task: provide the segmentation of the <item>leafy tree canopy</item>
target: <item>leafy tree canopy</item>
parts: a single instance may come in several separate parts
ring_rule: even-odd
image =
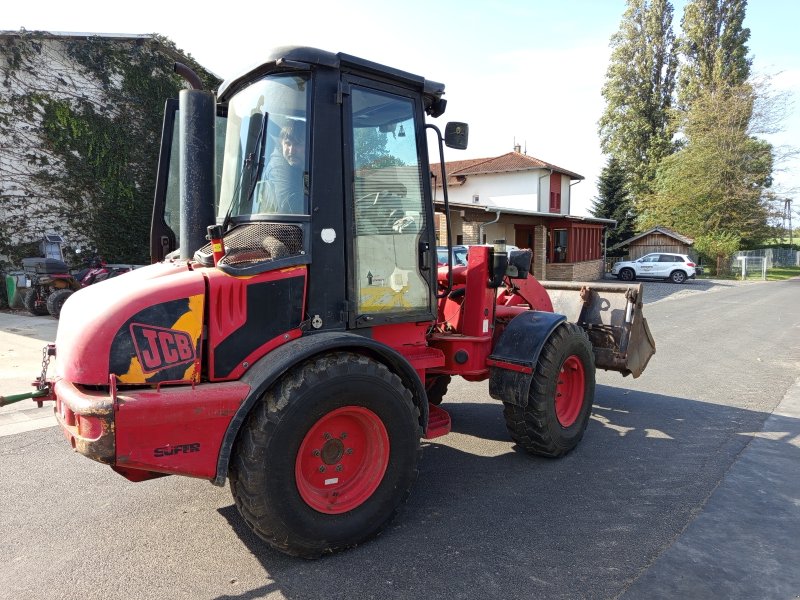
[[[602,151],[616,159],[628,175],[629,190],[636,196],[649,192],[659,161],[672,152],[674,129],[670,120],[670,111],[673,100],[677,62],[674,34],[672,30],[673,8],[668,0],[629,0],[618,31],[611,38],[612,55],[602,93],[606,101],[606,108],[599,122]]]

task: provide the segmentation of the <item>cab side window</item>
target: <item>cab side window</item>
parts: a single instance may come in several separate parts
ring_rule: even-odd
[[[413,99],[353,85],[351,96],[353,135],[353,200],[355,263],[354,275],[359,315],[374,313],[412,312],[429,309],[431,293],[428,284],[418,271],[419,234],[424,231],[426,215],[423,199],[422,177],[416,135],[416,113]]]

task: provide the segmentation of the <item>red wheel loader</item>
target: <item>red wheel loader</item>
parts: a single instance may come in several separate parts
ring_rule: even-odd
[[[155,263],[76,293],[62,310],[55,346],[56,368],[53,378],[40,377],[36,400],[53,399],[60,426],[74,449],[136,482],[172,473],[206,479],[219,486],[228,481],[241,516],[259,536],[284,553],[311,558],[357,545],[381,532],[411,491],[421,456],[420,440],[448,434],[451,421],[440,403],[451,377],[489,381],[489,393],[502,404],[510,435],[521,450],[557,458],[576,447],[586,428],[594,395],[596,367],[639,376],[656,348],[643,317],[641,285],[541,284],[530,275],[531,250],[507,251],[503,243],[470,249],[467,265],[438,267],[427,135],[438,140],[438,159],[444,166],[443,147],[466,148],[468,125],[450,122],[443,133],[424,119],[444,114],[443,84],[349,55],[295,47],[275,50],[262,65],[222,85],[217,95],[200,89],[195,75],[176,65],[195,88],[182,91],[178,103],[167,103],[151,239]]]

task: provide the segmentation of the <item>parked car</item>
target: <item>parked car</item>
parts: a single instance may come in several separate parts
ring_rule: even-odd
[[[612,274],[622,281],[632,281],[637,278],[641,279],[652,278],[663,279],[679,284],[696,277],[696,264],[686,255],[667,253],[651,253],[633,261],[620,261],[613,265]]]
[[[458,245],[451,248],[452,256],[452,262],[453,266],[463,265],[467,265],[467,257],[468,247],[463,245]],[[437,246],[437,260],[438,266],[442,266],[447,265],[448,261],[447,250],[448,252],[447,246]]]
[[[467,265],[467,257],[470,246],[464,245],[457,245],[452,247],[452,266]],[[442,266],[447,265],[447,246],[437,246],[437,260],[438,266]],[[506,246],[507,251],[519,250],[518,246],[510,245]],[[492,246],[492,244],[483,244],[485,245]]]

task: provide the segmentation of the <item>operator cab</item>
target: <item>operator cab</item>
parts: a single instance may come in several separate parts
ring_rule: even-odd
[[[224,231],[225,256],[215,264],[210,245],[195,249],[194,260],[205,266],[216,266],[232,276],[248,276],[298,265],[308,265],[307,313],[320,328],[357,328],[385,323],[433,321],[436,314],[436,241],[424,115],[439,117],[444,111],[443,84],[355,57],[299,47],[276,50],[266,63],[222,85],[217,99],[215,197],[203,201],[214,204],[215,221]],[[162,260],[180,238],[176,121],[177,102],[167,106],[151,242],[154,260]],[[466,125],[458,124],[459,139],[447,145],[466,147]]]

